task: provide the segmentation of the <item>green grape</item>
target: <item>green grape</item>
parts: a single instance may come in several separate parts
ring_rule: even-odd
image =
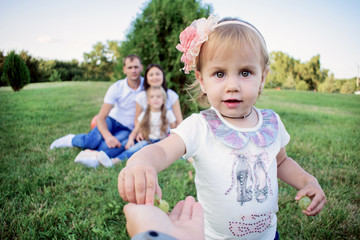
[[[158,207],[159,208],[166,213],[169,211],[169,205],[167,201],[165,200],[160,199],[158,195],[156,193],[155,197],[154,206]]]
[[[298,202],[299,206],[302,210],[306,210],[309,205],[310,205],[311,201],[311,199],[307,196],[303,196]]]

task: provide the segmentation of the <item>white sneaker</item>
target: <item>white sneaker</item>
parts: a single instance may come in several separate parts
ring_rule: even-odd
[[[55,140],[52,144],[51,143],[50,149],[57,148],[69,147],[73,147],[72,143],[72,139],[73,139],[75,135],[73,134],[69,134],[65,136]]]
[[[97,158],[100,163],[101,164],[107,168],[111,167],[113,166],[113,162],[112,161],[105,152],[101,151],[100,151],[97,156]]]
[[[91,167],[96,168],[99,164],[99,160],[98,162],[97,156],[99,153],[100,152],[93,150],[88,149],[81,151],[76,157],[74,161],[74,162],[82,164],[87,167]]]

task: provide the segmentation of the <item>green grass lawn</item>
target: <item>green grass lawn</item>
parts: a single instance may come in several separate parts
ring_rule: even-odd
[[[126,233],[124,217],[122,211],[124,204],[117,192],[117,176],[124,162],[108,170],[101,166],[96,169],[89,169],[73,162],[80,149],[68,148],[49,150],[49,146],[53,140],[69,133],[84,133],[90,131],[90,121],[101,107],[104,95],[111,82],[60,82],[31,84],[19,92],[14,92],[9,88],[0,88],[0,159],[0,239],[129,239]],[[279,184],[279,199],[278,228],[281,239],[360,239],[360,178],[359,174],[360,146],[360,96],[306,92],[266,90],[257,103],[258,108],[273,108],[281,117],[291,137],[287,150],[288,154],[309,172],[317,177],[327,196],[329,202],[317,217],[307,217],[301,213],[294,199],[296,190],[284,184]],[[194,168],[184,160],[178,160],[171,167],[160,173],[159,179],[163,192],[163,196],[172,206],[187,195],[197,196],[193,181],[188,174]]]

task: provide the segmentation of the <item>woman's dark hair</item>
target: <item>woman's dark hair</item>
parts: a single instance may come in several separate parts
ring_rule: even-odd
[[[145,73],[144,82],[144,90],[146,91],[150,86],[147,81],[147,74],[150,69],[154,67],[155,67],[161,70],[161,71],[163,75],[163,81],[162,86],[164,89],[166,93],[167,91],[167,87],[165,73],[161,66],[157,64],[149,64],[146,69]]]

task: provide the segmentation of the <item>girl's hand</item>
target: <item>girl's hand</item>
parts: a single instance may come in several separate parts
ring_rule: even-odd
[[[137,164],[133,165],[127,166],[120,171],[118,178],[118,188],[121,198],[125,201],[133,203],[142,204],[154,204],[154,198],[156,193],[161,199],[161,190],[158,183],[157,172],[155,168],[151,166],[143,164]]]
[[[125,146],[126,151],[128,149],[132,146],[134,145],[134,140],[129,138],[127,144]]]
[[[143,133],[139,133],[136,137],[136,141],[139,141],[137,142],[144,140],[144,138],[142,134]]]
[[[119,148],[121,147],[121,143],[120,142],[116,137],[112,136],[111,136],[107,138],[106,137],[105,141],[108,147],[111,148],[119,147]]]
[[[309,183],[296,194],[295,200],[297,201],[301,199],[301,197],[306,196],[310,197],[312,201],[311,202],[307,209],[303,211],[304,214],[308,216],[314,216],[318,214],[327,202],[325,194],[322,189],[318,182],[317,181],[315,182],[311,182]]]

